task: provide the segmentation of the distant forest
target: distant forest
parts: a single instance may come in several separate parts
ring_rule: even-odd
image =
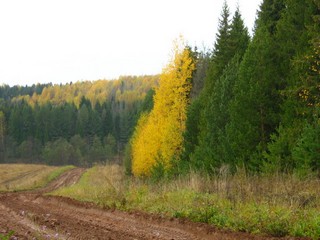
[[[6,85],[0,87],[0,162],[37,162],[56,165],[72,164],[76,165],[89,166],[96,162],[104,162],[119,159],[123,154],[124,147],[131,135],[140,112],[151,107],[143,101],[147,95],[153,95],[153,88],[158,85],[159,76],[127,76],[111,81],[103,80],[72,83],[63,85],[41,84],[30,86],[18,86],[10,87]]]

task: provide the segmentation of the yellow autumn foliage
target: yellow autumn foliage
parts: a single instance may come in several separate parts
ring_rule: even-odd
[[[138,123],[133,137],[131,142],[132,146],[132,170],[135,176],[149,176],[154,166],[159,162],[167,169],[171,167],[171,160],[176,157],[181,153],[183,140],[183,133],[185,129],[186,115],[186,109],[189,102],[189,95],[191,88],[191,80],[192,74],[195,69],[195,63],[190,49],[186,47],[176,44],[174,51],[174,57],[160,75],[160,82],[159,87],[155,90],[154,103],[154,107],[150,113],[141,117]]]
[[[108,80],[86,81],[79,82],[62,85],[54,85],[45,87],[40,94],[34,93],[31,97],[28,95],[17,96],[12,99],[13,102],[18,102],[23,100],[33,107],[37,104],[43,105],[49,102],[54,105],[60,105],[66,103],[72,103],[79,107],[82,98],[84,97],[90,101],[93,108],[98,103],[102,104],[106,101],[118,101],[125,102],[127,106],[131,106],[138,100],[142,100],[145,96],[146,92],[154,86],[158,84],[159,79],[159,75],[152,76],[145,75],[147,76],[127,76],[119,77],[119,79],[110,81]]]

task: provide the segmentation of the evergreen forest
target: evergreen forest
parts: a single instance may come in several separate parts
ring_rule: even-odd
[[[232,15],[225,1],[219,20],[219,24],[213,49],[208,52],[200,52],[187,46],[176,48],[175,55],[161,75],[159,87],[155,89],[154,108],[141,116],[131,142],[131,169],[134,175],[163,177],[187,172],[191,169],[213,175],[218,174],[222,171],[234,173],[241,169],[248,173],[293,173],[302,177],[311,173],[319,175],[320,171],[320,49],[320,2],[313,0],[263,0],[257,14],[253,36],[250,36],[242,18],[239,7]]]
[[[144,99],[150,99],[153,94],[153,89],[158,83],[159,76],[126,76],[112,81],[104,80],[70,83],[65,85],[39,84],[28,87],[16,86],[12,87],[5,85],[0,87],[0,162],[44,163],[51,165],[65,165],[90,166],[94,163],[102,163],[113,161],[120,161],[126,144],[132,133],[140,112],[144,111],[151,107]]]

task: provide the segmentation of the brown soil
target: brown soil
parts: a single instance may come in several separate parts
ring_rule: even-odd
[[[192,223],[186,220],[170,219],[161,216],[157,216],[138,212],[128,213],[115,210],[105,210],[97,207],[92,204],[79,202],[75,200],[67,198],[41,195],[45,192],[51,191],[62,186],[73,184],[78,180],[85,170],[79,168],[68,171],[46,187],[40,190],[32,192],[6,193],[0,194],[0,234],[6,234],[11,230],[15,231],[14,236],[10,239],[113,239],[118,240],[149,239],[173,239],[177,240],[188,239],[258,239],[279,239],[247,234],[248,233],[224,231],[205,224]]]

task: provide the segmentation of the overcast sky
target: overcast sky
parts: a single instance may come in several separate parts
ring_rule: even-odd
[[[59,83],[74,82],[84,80],[111,79],[117,78],[121,75],[159,74],[169,59],[173,40],[181,34],[190,45],[204,46],[211,49],[215,40],[218,21],[222,8],[223,0],[53,0],[0,0],[0,84],[19,85],[31,85],[35,83]],[[262,0],[227,0],[228,4],[232,13],[238,3],[248,29],[252,30],[257,10]]]

